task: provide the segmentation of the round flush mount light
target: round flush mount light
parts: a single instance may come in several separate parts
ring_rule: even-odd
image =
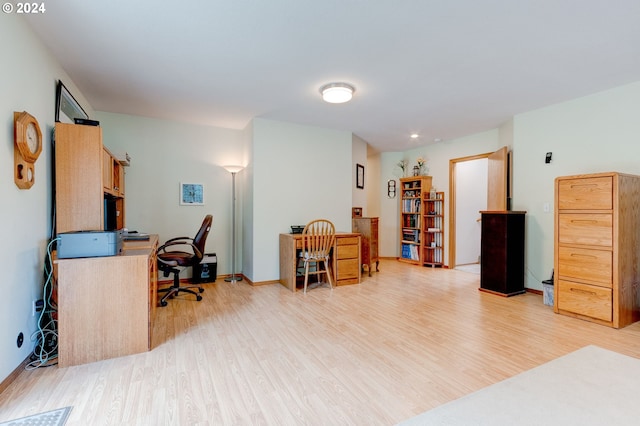
[[[416,133],[412,133],[410,136],[411,139],[417,139],[419,136],[420,135]]]
[[[330,103],[343,103],[347,102],[352,99],[353,93],[355,92],[355,88],[351,85],[346,83],[339,83],[331,83],[324,85],[320,88],[320,92],[322,95],[324,101]]]

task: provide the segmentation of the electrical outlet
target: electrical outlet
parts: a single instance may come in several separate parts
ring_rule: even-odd
[[[44,302],[42,299],[38,299],[33,301],[32,310],[32,316],[35,316],[43,310],[44,306]]]

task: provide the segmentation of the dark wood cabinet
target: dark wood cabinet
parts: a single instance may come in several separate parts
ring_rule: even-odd
[[[482,211],[481,240],[481,283],[480,290],[507,296],[517,295],[525,292],[524,283],[525,218],[525,211]]]
[[[378,244],[378,217],[358,217],[352,219],[352,232],[359,233],[361,234],[361,258],[362,266],[367,265],[368,267],[368,274],[370,277],[374,261],[376,265],[376,271],[379,271],[378,267],[379,263]]]

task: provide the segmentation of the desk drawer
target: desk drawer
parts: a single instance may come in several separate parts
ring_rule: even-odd
[[[340,237],[336,238],[336,245],[340,246],[347,245],[357,245],[359,241],[359,237],[358,236],[355,236],[351,237]]]
[[[556,295],[558,299],[558,309],[606,321],[612,321],[612,290],[607,288],[571,282],[570,281],[558,280],[558,290]]]
[[[337,260],[337,273],[336,280],[341,281],[347,279],[355,279],[359,278],[360,266],[357,258],[353,259],[349,259]]]
[[[613,216],[610,214],[568,214],[560,213],[558,219],[558,224],[559,228],[558,239],[560,244],[573,244],[588,245],[606,247],[611,247],[613,238]]]
[[[358,250],[359,248],[357,244],[355,245],[338,245],[336,248],[337,252],[336,257],[338,259],[350,259],[358,257]]]
[[[569,179],[558,181],[558,208],[561,210],[565,209],[588,210],[608,210],[613,208],[613,178],[609,176],[602,177]]]

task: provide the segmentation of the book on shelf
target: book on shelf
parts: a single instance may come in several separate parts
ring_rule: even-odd
[[[420,234],[419,235],[419,230],[415,229],[403,229],[403,241],[419,242],[419,238]]]
[[[419,260],[418,246],[417,245],[409,244],[402,244],[401,257],[405,259],[415,260]]]

